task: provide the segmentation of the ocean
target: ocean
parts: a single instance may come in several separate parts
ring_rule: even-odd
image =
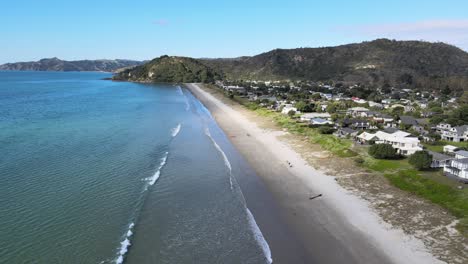
[[[168,84],[142,84],[102,80],[112,75],[107,73],[61,72],[0,72],[0,263],[271,263],[271,254],[269,246],[247,205],[238,180],[255,174],[234,148],[205,107],[187,90],[180,86]]]

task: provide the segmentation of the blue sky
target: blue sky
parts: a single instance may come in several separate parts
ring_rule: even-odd
[[[35,60],[46,57],[57,57],[68,60],[109,58],[149,59],[165,54],[198,57],[231,57],[256,54],[277,48],[315,47],[336,45],[375,39],[381,37],[396,39],[410,39],[447,42],[468,51],[468,1],[464,0],[412,0],[377,1],[373,0],[283,1],[245,0],[227,1],[199,0],[162,1],[82,0],[78,1],[22,0],[3,0],[0,9],[0,63]]]

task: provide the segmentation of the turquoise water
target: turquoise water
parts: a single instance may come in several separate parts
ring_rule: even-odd
[[[232,147],[207,110],[186,90],[177,86],[166,84],[149,85],[101,80],[111,75],[102,73],[12,72],[0,72],[0,144],[2,153],[0,157],[0,263],[267,263],[270,255],[268,246],[249,211],[236,179],[241,170],[237,167],[240,158],[232,151],[223,151]]]

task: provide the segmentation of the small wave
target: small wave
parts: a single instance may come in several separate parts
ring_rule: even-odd
[[[155,173],[152,177],[145,178],[145,179],[148,183],[149,187],[150,186],[154,185],[157,180],[159,179],[161,170],[166,163],[168,155],[168,152],[166,152],[164,157],[161,160],[161,162]],[[145,190],[146,190],[148,186],[147,186]]]
[[[133,230],[134,224],[132,221],[128,227],[127,232],[124,239],[121,243],[121,245],[120,249],[118,253],[117,259],[115,261],[116,264],[122,264],[124,260],[125,256],[125,255],[128,251],[129,248],[131,244],[130,240],[132,235],[133,235]]]
[[[211,140],[216,149],[220,152],[223,158],[224,162],[226,166],[229,170],[229,177],[231,191],[233,189],[232,174],[232,170],[231,165],[225,153],[213,138],[208,128],[205,128],[205,133]]]
[[[183,95],[183,92],[181,87],[179,86],[177,86],[177,89],[180,95]]]
[[[176,137],[180,131],[181,127],[181,126],[180,122],[177,126],[178,127],[173,128],[171,133],[172,135],[172,137]]]
[[[256,222],[254,217],[250,210],[246,207],[247,215],[249,224],[254,234],[255,239],[262,249],[264,255],[268,263],[273,263],[272,258],[271,251],[268,244],[263,235],[259,227]]]

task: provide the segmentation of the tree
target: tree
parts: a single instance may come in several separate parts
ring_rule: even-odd
[[[430,154],[426,151],[418,151],[416,152],[410,156],[408,162],[417,169],[420,170],[422,170],[427,169],[431,167],[432,159],[432,155]]]
[[[293,116],[297,113],[293,110],[291,110],[288,112],[288,116],[291,117],[295,117]]]
[[[376,145],[372,145],[369,149],[369,154],[373,157],[377,159],[394,159],[398,157],[397,151],[389,144],[374,144]]]
[[[333,127],[325,126],[320,126],[322,127],[318,127],[320,128],[318,129],[321,134],[331,134],[335,131]]]

